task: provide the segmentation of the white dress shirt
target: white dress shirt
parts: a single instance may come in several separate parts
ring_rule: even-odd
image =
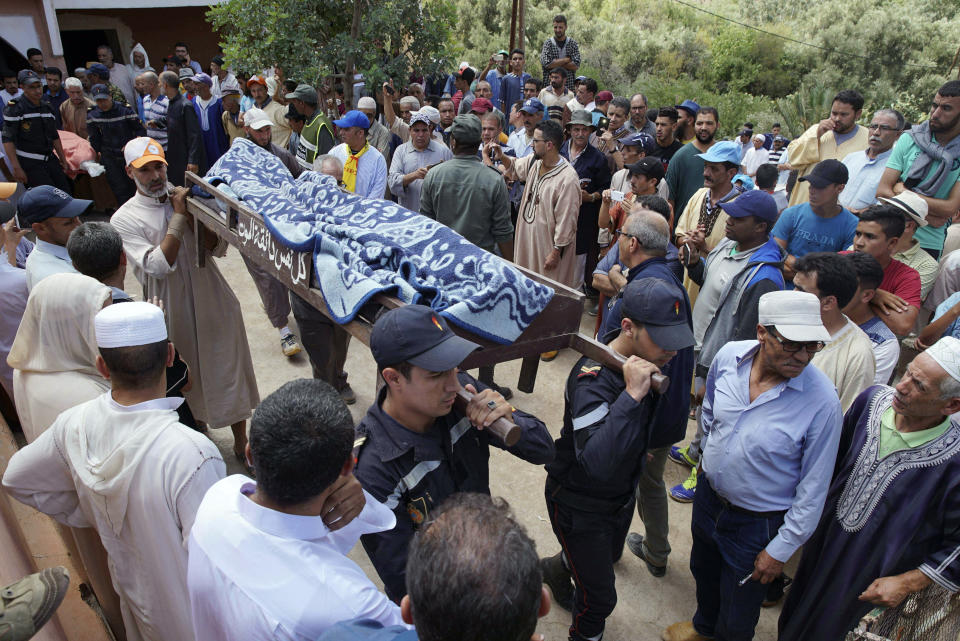
[[[313,641],[337,622],[357,618],[373,619],[386,626],[403,624],[399,608],[377,589],[361,568],[346,556],[362,534],[389,530],[396,525],[394,513],[365,492],[366,504],[360,515],[340,530],[330,531],[319,516],[292,515],[265,508],[248,497],[257,489],[254,481],[242,475],[232,475],[212,486],[200,506],[189,540],[188,582],[196,638],[206,641],[266,640],[277,641]]]

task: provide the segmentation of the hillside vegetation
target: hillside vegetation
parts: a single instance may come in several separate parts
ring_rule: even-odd
[[[642,90],[651,107],[674,104],[686,98],[720,109],[722,134],[729,137],[744,121],[752,121],[763,131],[779,120],[788,134],[795,137],[807,126],[823,117],[834,92],[847,87],[859,90],[866,97],[864,120],[877,108],[895,107],[911,121],[923,120],[936,87],[957,75],[956,66],[948,73],[960,43],[960,13],[956,0],[850,0],[846,2],[767,0],[566,0],[543,2],[527,1],[526,37],[527,69],[532,74],[540,73],[539,54],[543,41],[552,34],[552,17],[559,12],[568,16],[568,34],[579,42],[582,55],[581,73],[595,77],[601,87],[623,96]],[[492,52],[509,44],[511,0],[452,0],[458,18],[453,26],[453,55],[481,69]],[[766,34],[736,23],[758,27]]]

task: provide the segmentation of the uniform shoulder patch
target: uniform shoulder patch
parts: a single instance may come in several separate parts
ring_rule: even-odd
[[[8,106],[12,106],[18,103],[17,102],[15,99],[13,99],[7,102]]]
[[[577,378],[592,377],[597,377],[602,369],[602,365],[596,361],[590,360],[585,360],[577,373]]]

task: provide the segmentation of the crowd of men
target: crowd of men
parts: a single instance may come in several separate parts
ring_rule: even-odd
[[[111,563],[96,595],[112,627],[135,639],[528,639],[552,602],[571,613],[570,639],[598,641],[617,602],[615,567],[626,546],[657,579],[666,575],[670,553],[667,497],[692,505],[690,567],[697,588],[690,618],[663,629],[664,641],[752,640],[761,609],[787,596],[779,621],[779,640],[840,639],[874,606],[893,606],[933,584],[953,593],[960,589],[960,425],[950,417],[960,410],[960,251],[960,110],[960,81],[945,82],[934,94],[928,119],[912,126],[893,108],[863,114],[864,96],[850,88],[836,93],[828,115],[792,140],[745,123],[734,140],[718,140],[721,113],[692,99],[652,109],[643,93],[618,97],[579,73],[580,51],[559,14],[540,54],[542,79],[525,72],[526,52],[499,50],[478,70],[463,62],[456,73],[370,87],[358,78],[353,105],[330,78],[316,87],[270,70],[247,77],[216,55],[205,72],[181,42],[156,70],[139,44],[125,66],[103,45],[97,62],[67,78],[31,49],[29,69],[4,73],[2,224],[3,387],[29,444],[10,460],[2,482],[7,494],[78,530],[93,527]],[[408,305],[380,315],[369,338],[382,386],[356,428],[345,405],[357,402],[344,370],[348,333],[255,264],[244,260],[286,356],[307,350],[315,380],[294,380],[261,401],[238,300],[212,260],[200,270],[185,173],[203,174],[240,137],[277,157],[294,178],[309,170],[334,176],[340,189],[372,199],[389,199],[448,226],[479,247],[585,295],[597,338],[624,361],[620,369],[581,357],[563,385],[563,423],[555,441],[541,419],[511,405],[512,392],[485,366],[475,378],[457,367],[479,345],[457,335],[428,306]],[[505,505],[488,497],[490,446],[546,468],[545,502],[559,551],[541,558]],[[79,222],[94,206],[95,169],[71,163],[89,146],[114,200],[109,222]],[[226,477],[221,454],[204,433],[207,427],[232,427],[235,455],[251,475]],[[385,587],[382,593],[345,553],[359,540]],[[503,417],[519,425],[523,436],[509,447],[485,428]],[[663,473],[668,460],[691,469],[685,482],[667,489]],[[142,289],[135,297],[123,290],[128,265]],[[205,249],[221,257],[228,245],[208,234]],[[461,386],[473,395],[466,407],[455,404]],[[629,532],[635,508],[645,531]],[[795,578],[783,566],[799,554]],[[300,338],[287,325],[293,312]]]

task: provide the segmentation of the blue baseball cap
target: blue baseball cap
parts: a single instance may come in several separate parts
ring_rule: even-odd
[[[81,215],[93,204],[91,200],[75,199],[60,189],[49,185],[43,185],[28,190],[21,198],[18,204],[18,228],[29,228],[32,224],[42,222],[52,217],[71,218]]]
[[[364,113],[358,110],[352,110],[345,113],[343,118],[334,121],[334,123],[337,127],[342,128],[359,127],[365,130],[370,127],[370,121]]]
[[[526,99],[519,110],[531,114],[543,113],[544,109],[544,104],[535,98]]]
[[[42,82],[40,76],[32,70],[28,69],[24,69],[19,72],[17,76],[18,82],[21,86],[24,86]]]
[[[731,183],[735,185],[739,181],[745,190],[754,190],[755,186],[754,181],[748,176],[746,174],[738,173],[732,178]]]
[[[775,199],[767,192],[760,190],[751,190],[743,193],[731,201],[720,203],[720,207],[730,218],[739,218],[751,216],[772,222],[776,222],[778,215],[778,209]]]
[[[472,352],[481,346],[457,335],[449,327],[445,320],[430,308],[422,305],[406,305],[388,311],[376,321],[371,332],[369,344],[373,357],[380,368],[407,362],[432,372],[444,372],[457,366]]]
[[[692,115],[696,115],[700,111],[700,106],[695,102],[693,100],[687,99],[680,104],[675,106],[676,109],[683,109],[688,112]]]
[[[102,84],[95,84],[91,89],[91,95],[94,100],[105,99],[111,98],[111,95],[106,85]]]
[[[722,141],[716,143],[709,148],[705,153],[697,154],[697,156],[706,162],[730,162],[738,166],[740,165],[740,147],[733,141]]]
[[[89,66],[86,73],[94,73],[104,80],[108,80],[110,76],[110,72],[108,68],[104,65],[100,63],[96,63]]]
[[[670,351],[679,350],[695,345],[695,341],[682,289],[659,278],[639,278],[630,282],[624,290],[621,310],[623,316],[643,325],[653,342],[662,349]]]
[[[637,146],[641,147],[645,154],[652,154],[656,149],[654,138],[645,132],[637,132],[620,139],[620,143],[625,146]]]

